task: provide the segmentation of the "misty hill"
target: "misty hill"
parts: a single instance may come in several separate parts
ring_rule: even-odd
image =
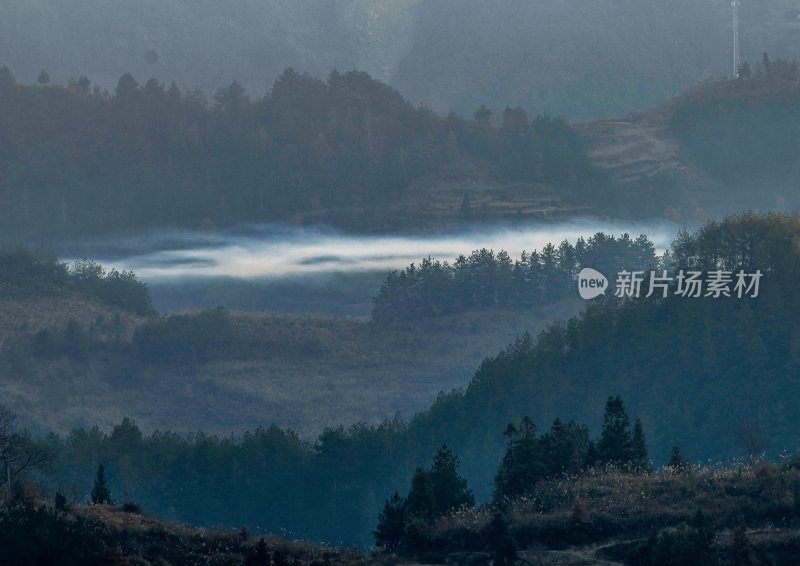
[[[609,177],[610,183],[602,190],[608,207],[620,215],[649,216],[703,220],[711,214],[724,215],[748,208],[793,210],[800,205],[794,187],[799,179],[794,156],[799,151],[800,127],[797,109],[800,102],[800,75],[797,64],[780,58],[772,60],[767,55],[746,69],[747,76],[738,80],[705,80],[673,99],[650,110],[628,114],[626,117],[575,124],[574,128],[585,142],[590,162]]]
[[[744,457],[764,451],[773,456],[797,449],[800,391],[794,378],[798,368],[796,282],[800,269],[797,242],[800,237],[798,216],[748,214],[710,223],[694,234],[679,233],[668,257],[667,269],[763,271],[759,297],[677,297],[630,300],[599,299],[575,319],[549,326],[535,337],[525,334],[498,354],[483,361],[467,387],[440,394],[431,407],[407,421],[394,418],[374,427],[363,423],[326,429],[312,444],[279,427],[255,430],[240,437],[143,432],[132,421],[123,421],[110,432],[86,427],[54,441],[59,455],[55,473],[68,485],[84,486],[98,462],[108,463],[115,488],[167,516],[202,524],[229,524],[259,521],[264,508],[279,509],[269,520],[293,530],[309,528],[313,536],[326,540],[367,541],[381,503],[396,490],[406,491],[415,468],[426,465],[442,443],[451,448],[461,460],[461,471],[479,502],[489,498],[506,443],[502,432],[526,415],[542,430],[557,418],[585,423],[595,439],[603,419],[603,402],[611,395],[622,394],[631,417],[642,419],[650,455],[657,466],[667,462],[672,447],[677,443],[689,461]],[[436,350],[435,334],[415,324],[418,355],[405,361],[407,365],[432,366],[426,344]],[[170,375],[139,383],[163,397],[180,393],[188,380],[172,372],[177,386],[168,391]],[[205,397],[209,412],[226,410],[217,389]],[[396,373],[393,380],[406,392],[408,369]],[[165,330],[182,327],[183,321],[167,321]],[[157,493],[166,489],[172,496],[163,501]],[[304,354],[302,367],[311,367],[310,356]],[[227,383],[238,383],[229,371]],[[197,483],[195,477],[208,478],[208,483]],[[225,322],[211,318],[219,329]],[[264,410],[258,401],[252,409]]]
[[[120,336],[130,336],[132,327],[145,317],[155,313],[147,287],[130,272],[108,270],[92,261],[81,261],[68,265],[45,251],[19,246],[15,248],[0,248],[0,343],[23,333],[37,333],[44,330],[78,324],[88,327],[102,319],[108,321]]]
[[[239,83],[233,82],[208,102],[202,96],[151,80],[140,86],[130,74],[122,76],[112,97],[82,78],[64,87],[19,85],[7,68],[0,68],[0,97],[6,110],[0,117],[0,140],[7,148],[2,157],[5,204],[0,214],[5,237],[34,239],[75,237],[151,227],[177,226],[209,230],[243,223],[284,222],[330,225],[361,231],[385,231],[413,228],[431,229],[487,223],[517,223],[566,215],[595,214],[634,218],[653,217],[700,221],[710,214],[752,207],[791,208],[799,203],[792,188],[799,178],[794,159],[800,125],[796,110],[800,94],[800,73],[795,62],[764,56],[740,79],[705,81],[659,107],[622,118],[574,125],[545,115],[532,116],[519,106],[494,113],[484,105],[470,120],[451,114],[444,118],[424,108],[415,108],[397,91],[361,72],[333,73],[324,81],[286,69],[265,98],[250,99]]]
[[[453,115],[443,118],[424,108],[414,108],[399,92],[361,72],[333,73],[324,81],[286,69],[267,96],[251,100],[237,81],[218,92],[211,103],[197,93],[151,80],[140,86],[130,74],[122,75],[112,96],[83,77],[65,87],[19,85],[7,67],[0,68],[0,141],[7,149],[0,158],[4,173],[0,183],[6,195],[1,215],[3,233],[16,237],[60,238],[150,227],[177,226],[208,229],[240,223],[273,221],[335,224],[360,230],[382,230],[444,218],[460,218],[464,223],[492,208],[478,199],[474,207],[462,187],[445,211],[435,209],[430,187],[488,186],[496,201],[505,201],[502,215],[524,219],[558,207],[559,200],[584,200],[576,197],[602,182],[587,159],[581,141],[564,120],[542,116],[531,117],[521,108],[505,110],[500,125],[493,123],[491,111],[485,108],[472,120]],[[513,194],[525,199],[514,203]]]
[[[465,468],[475,470],[483,486],[487,480],[477,458],[471,468],[474,451],[488,443],[484,432],[528,414],[547,422],[555,417],[579,419],[596,426],[597,421],[582,415],[599,413],[598,406],[611,393],[620,393],[647,428],[654,458],[665,458],[671,444],[678,443],[692,459],[704,452],[711,458],[726,458],[740,455],[743,426],[753,427],[775,453],[793,449],[797,436],[794,398],[800,394],[792,377],[795,373],[797,328],[793,313],[797,294],[792,291],[800,259],[795,245],[800,232],[797,215],[746,215],[708,224],[692,236],[682,232],[672,247],[673,270],[685,265],[692,269],[761,269],[765,274],[760,297],[752,300],[702,298],[695,300],[675,298],[591,304],[580,316],[564,324],[554,325],[535,340],[525,336],[493,359],[484,361],[467,390],[442,397],[427,415],[420,415],[417,425],[449,431],[439,437],[463,456]]]
[[[658,104],[703,77],[731,75],[731,18],[729,2],[721,0],[662,2],[646,0],[635,2],[600,1],[588,3],[514,0],[493,3],[449,0],[251,1],[222,4],[178,0],[129,3],[52,0],[25,2],[0,1],[0,54],[25,82],[33,82],[43,68],[60,84],[83,75],[110,90],[125,71],[144,79],[175,80],[183,88],[201,87],[209,94],[237,79],[254,95],[262,95],[288,65],[322,78],[332,69],[361,69],[402,90],[416,104],[423,101],[444,114],[451,109],[470,115],[482,102],[497,108],[520,105],[535,113],[565,114],[574,119],[616,115]],[[742,50],[751,61],[765,51],[798,56],[797,0],[752,0],[742,5]]]
[[[148,290],[132,273],[107,272],[102,266],[86,261],[68,266],[49,254],[20,247],[0,252],[0,291],[0,393],[19,415],[22,422],[36,430],[65,432],[87,423],[109,426],[128,416],[135,418],[147,431],[159,428],[185,432],[197,429],[220,432],[277,424],[310,438],[329,426],[360,421],[376,424],[397,413],[408,417],[431,403],[439,390],[461,386],[485,356],[496,351],[526,329],[534,330],[575,313],[580,306],[577,298],[559,296],[524,311],[501,305],[490,318],[479,310],[412,324],[380,325],[369,321],[307,316],[231,313],[221,309],[160,316],[153,311]]]

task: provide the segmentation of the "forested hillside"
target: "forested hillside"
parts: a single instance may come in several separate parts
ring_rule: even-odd
[[[182,432],[202,429],[208,432],[242,431],[257,425],[277,424],[294,430],[304,439],[313,438],[327,426],[364,420],[374,425],[395,413],[408,417],[430,404],[439,390],[462,386],[483,357],[496,351],[527,329],[537,331],[555,320],[571,316],[581,307],[579,298],[559,295],[524,310],[497,304],[489,318],[481,308],[426,320],[376,321],[318,316],[228,311],[222,308],[158,315],[153,307],[148,287],[131,272],[121,272],[84,260],[68,263],[40,250],[19,246],[0,251],[0,396],[17,411],[20,420],[38,432],[66,432],[86,422],[108,428],[126,416],[135,417],[146,430],[167,429]]]
[[[374,299],[373,320],[382,324],[401,321],[411,321],[473,311],[504,309],[523,311],[536,307],[556,303],[574,295],[574,283],[581,266],[591,266],[606,273],[614,273],[623,269],[644,270],[656,267],[659,263],[653,243],[643,234],[634,239],[627,234],[617,237],[599,233],[587,239],[579,238],[574,245],[565,240],[556,247],[552,242],[542,249],[522,253],[520,259],[512,261],[507,252],[483,249],[474,251],[468,256],[461,255],[452,262],[441,262],[430,257],[399,272],[392,272],[387,276]]]
[[[396,490],[405,490],[415,467],[427,465],[432,454],[444,443],[461,459],[461,471],[479,502],[491,494],[497,464],[503,457],[507,424],[528,415],[541,428],[557,418],[585,422],[593,439],[597,436],[606,398],[621,394],[631,418],[639,417],[647,434],[649,452],[656,464],[667,463],[672,445],[679,444],[687,459],[741,457],[766,451],[772,455],[797,448],[796,407],[800,406],[800,390],[795,382],[798,360],[795,280],[800,270],[800,220],[797,216],[748,214],[709,224],[694,234],[680,233],[671,251],[668,268],[763,271],[759,297],[685,298],[625,300],[603,299],[569,322],[554,325],[535,338],[525,334],[503,352],[484,361],[466,389],[442,394],[432,407],[407,422],[395,419],[376,427],[363,424],[326,430],[312,445],[279,428],[262,429],[237,438],[199,434],[186,437],[168,433],[145,435],[129,420],[109,434],[87,427],[64,438],[47,440],[58,455],[53,473],[78,496],[85,491],[94,466],[106,462],[114,489],[169,517],[205,524],[244,522],[274,525],[329,540],[367,540],[381,502]],[[262,509],[274,510],[266,518]]]
[[[15,237],[62,237],[158,226],[178,226],[209,229],[237,223],[283,221],[338,224],[361,230],[386,228],[401,222],[408,210],[393,211],[415,187],[447,184],[518,184],[528,196],[551,195],[557,186],[561,199],[576,198],[603,181],[588,161],[579,138],[562,119],[529,115],[520,108],[505,110],[499,127],[485,106],[470,120],[451,114],[445,119],[421,107],[415,108],[396,91],[361,72],[333,73],[324,81],[288,69],[278,78],[268,96],[251,99],[241,85],[235,81],[208,100],[196,91],[183,91],[151,79],[141,86],[128,73],[120,79],[113,94],[92,85],[84,76],[66,86],[19,86],[8,68],[0,68],[0,143],[5,148],[0,157],[0,186],[5,198],[0,218],[3,234]],[[469,205],[461,213],[457,203],[448,215],[471,218]]]
[[[168,226],[207,230],[245,223],[285,222],[330,225],[361,231],[450,227],[481,223],[515,223],[567,214],[611,214],[618,217],[704,218],[708,210],[727,212],[747,207],[790,207],[795,205],[797,118],[800,74],[794,61],[764,55],[761,61],[743,67],[741,79],[708,81],[656,109],[616,120],[587,123],[575,129],[559,118],[530,115],[520,107],[495,112],[481,105],[469,119],[450,114],[444,118],[423,107],[414,107],[398,92],[361,72],[333,73],[324,81],[286,69],[267,96],[252,99],[236,81],[208,100],[201,94],[151,80],[140,86],[130,74],[122,77],[112,95],[81,76],[65,86],[20,86],[7,68],[0,69],[0,141],[4,206],[0,212],[1,234],[15,239],[83,237],[99,233]]]

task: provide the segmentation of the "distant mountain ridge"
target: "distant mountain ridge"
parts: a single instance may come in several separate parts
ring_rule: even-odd
[[[335,2],[320,0],[239,0],[225,4],[184,0],[124,2],[117,0],[99,3],[88,0],[0,0],[0,63],[8,64],[23,82],[33,82],[44,68],[57,83],[85,74],[94,82],[111,89],[120,75],[128,71],[141,80],[154,77],[164,81],[174,80],[183,88],[202,87],[209,95],[236,79],[254,95],[262,95],[286,67],[291,66],[315,76],[326,76],[331,69],[361,69],[403,91],[415,104],[424,103],[443,113],[454,109],[469,115],[482,103],[497,108],[520,105],[534,113],[543,112],[579,119],[616,115],[657,104],[704,77],[731,75],[731,14],[728,0],[627,1],[563,2],[516,0],[488,3],[477,0],[355,0]],[[742,5],[742,53],[753,62],[764,51],[791,57],[800,54],[800,3],[796,0],[751,1]]]

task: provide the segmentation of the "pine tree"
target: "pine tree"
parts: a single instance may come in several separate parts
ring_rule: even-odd
[[[682,472],[689,469],[690,465],[688,461],[682,454],[679,446],[675,445],[672,449],[670,458],[668,466],[675,472]]]
[[[537,430],[535,424],[526,416],[521,423],[519,429],[510,424],[507,429],[508,443],[506,451],[495,479],[494,500],[495,504],[503,504],[505,498],[518,496],[531,490],[535,484],[546,476],[548,471],[547,462],[547,456],[541,441],[537,436]]]
[[[477,123],[484,125],[491,125],[491,119],[493,114],[491,110],[483,103],[476,111],[474,114],[474,118]]]
[[[595,441],[589,441],[585,457],[584,463],[584,467],[588,468],[592,468],[596,467],[599,458]]]
[[[738,79],[749,79],[752,75],[752,71],[749,63],[746,61],[739,66],[738,73]]]
[[[54,507],[56,511],[69,511],[69,504],[67,498],[60,489],[56,491],[54,498]]]
[[[436,506],[433,483],[429,471],[418,467],[412,479],[411,487],[406,502],[409,517],[418,518],[429,522],[435,518]]]
[[[637,418],[635,422],[632,440],[632,453],[631,462],[634,468],[638,471],[647,472],[651,469],[642,422]]]
[[[48,73],[44,70],[42,70],[39,75],[37,81],[42,86],[46,85],[50,83],[50,78]]]
[[[632,450],[632,442],[629,418],[626,412],[621,398],[617,396],[608,399],[605,411],[603,428],[600,440],[597,445],[599,459],[602,464],[624,465],[631,462]]]
[[[396,552],[403,547],[405,535],[405,527],[407,515],[406,501],[396,491],[393,496],[385,502],[384,507],[379,516],[379,520],[376,529],[373,533],[376,545],[390,552]]]
[[[107,484],[104,467],[101,463],[97,468],[97,473],[93,488],[91,492],[91,500],[93,505],[112,504],[111,493],[110,489]]]
[[[459,463],[457,458],[444,444],[435,454],[430,474],[434,492],[436,517],[443,515],[451,510],[465,505],[470,506],[474,505],[474,496],[467,486],[467,481],[458,474]]]

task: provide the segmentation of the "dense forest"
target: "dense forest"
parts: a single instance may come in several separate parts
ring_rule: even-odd
[[[562,119],[539,116],[531,119],[523,109],[507,109],[496,122],[488,108],[480,107],[472,120],[451,114],[444,119],[423,107],[415,108],[396,91],[361,72],[333,73],[324,81],[287,69],[263,98],[251,99],[239,83],[229,84],[208,101],[198,90],[185,92],[152,79],[140,86],[129,73],[121,77],[113,94],[98,88],[83,76],[64,87],[51,85],[44,71],[37,86],[18,85],[7,67],[0,68],[0,171],[0,185],[5,201],[0,220],[7,236],[62,236],[163,225],[209,228],[236,223],[293,220],[297,222],[335,221],[364,228],[360,212],[373,206],[384,210],[401,199],[414,184],[461,182],[523,183],[530,188],[541,183],[560,187],[569,194],[588,190],[590,181],[602,179],[590,165],[581,142]]]
[[[459,457],[461,471],[477,501],[487,501],[493,490],[495,471],[486,462],[501,462],[505,450],[503,430],[527,414],[539,428],[558,418],[586,422],[589,431],[597,431],[602,420],[602,399],[621,394],[631,414],[640,417],[654,463],[665,464],[672,446],[678,443],[688,459],[719,459],[796,449],[796,414],[800,393],[794,382],[798,361],[797,295],[793,291],[800,266],[800,220],[797,216],[751,213],[708,224],[694,234],[679,233],[668,255],[670,268],[761,270],[764,274],[758,298],[597,299],[580,317],[552,326],[535,338],[526,334],[496,356],[484,360],[466,389],[441,394],[432,407],[408,421],[393,419],[375,427],[364,424],[328,429],[312,443],[274,426],[236,437],[162,432],[145,434],[131,421],[125,421],[109,433],[89,426],[64,437],[51,436],[41,441],[54,456],[48,476],[53,489],[59,485],[79,500],[86,496],[96,465],[105,464],[113,491],[134,500],[162,516],[207,525],[235,525],[243,522],[266,530],[283,528],[323,540],[368,542],[382,501],[395,491],[404,491],[416,468],[424,466],[443,443]],[[159,345],[191,330],[188,319],[175,318],[143,324],[125,356],[139,352],[141,363],[164,363]],[[184,363],[204,362],[202,348],[209,344],[200,333],[191,338]],[[211,313],[206,315],[211,335],[225,338],[226,317]],[[216,350],[229,348],[223,343],[211,342]],[[585,440],[580,427],[573,429]]]
[[[176,226],[199,229],[263,222],[325,223],[360,230],[385,230],[437,220],[467,223],[487,217],[487,203],[472,204],[470,192],[491,193],[493,220],[510,222],[530,214],[547,216],[554,208],[681,215],[701,202],[714,207],[720,194],[740,203],[749,188],[763,186],[778,207],[794,202],[789,188],[796,180],[798,73],[796,62],[766,57],[752,68],[743,65],[740,79],[713,82],[668,103],[668,134],[679,140],[681,159],[697,168],[688,182],[698,193],[676,187],[669,172],[630,179],[622,186],[589,160],[586,142],[561,118],[528,115],[520,106],[496,113],[482,104],[469,119],[452,113],[443,118],[424,106],[414,107],[395,90],[361,72],[331,73],[325,81],[287,69],[264,97],[251,98],[237,81],[218,91],[210,100],[197,90],[186,90],[151,79],[141,86],[127,73],[111,94],[82,76],[63,86],[50,84],[48,73],[42,71],[37,86],[18,84],[8,67],[0,68],[0,185],[6,205],[0,213],[5,238],[61,238],[152,227]],[[442,188],[451,191],[442,203],[432,192]],[[717,182],[717,191],[711,190],[707,177]]]
[[[599,233],[587,239],[579,238],[575,244],[565,241],[557,246],[549,244],[539,251],[523,252],[519,260],[512,260],[505,251],[495,252],[485,249],[474,251],[468,256],[459,256],[453,263],[441,262],[430,257],[423,259],[419,266],[412,264],[403,271],[390,273],[384,281],[374,301],[372,317],[375,322],[384,323],[415,320],[473,310],[500,308],[526,309],[560,300],[574,294],[573,284],[582,266],[590,266],[604,273],[615,273],[623,269],[634,270],[646,270],[659,265],[654,246],[644,234],[634,239],[625,234],[620,237]]]
[[[242,564],[246,566],[393,564],[410,559],[430,563],[511,565],[530,562],[549,564],[608,560],[633,566],[701,566],[710,562],[738,566],[758,564],[791,564],[800,548],[800,456],[796,454],[776,464],[757,458],[723,467],[692,464],[675,445],[666,464],[656,469],[649,457],[645,431],[638,418],[633,425],[619,396],[607,400],[600,436],[590,441],[587,426],[557,419],[543,435],[529,418],[507,425],[505,452],[497,469],[491,500],[477,505],[467,480],[461,475],[459,457],[445,445],[436,450],[430,466],[416,468],[405,497],[396,492],[384,502],[373,531],[375,545],[369,551],[286,540],[297,535],[282,530],[282,538],[246,526],[200,530],[153,518],[141,505],[114,492],[104,464],[97,465],[89,494],[69,495],[59,488],[48,501],[35,485],[21,479],[20,455],[40,466],[53,456],[16,431],[6,409],[0,407],[3,460],[13,465],[10,488],[0,510],[0,538],[4,551],[1,563],[98,564],[140,562]],[[125,422],[113,433],[138,445],[142,438]]]

